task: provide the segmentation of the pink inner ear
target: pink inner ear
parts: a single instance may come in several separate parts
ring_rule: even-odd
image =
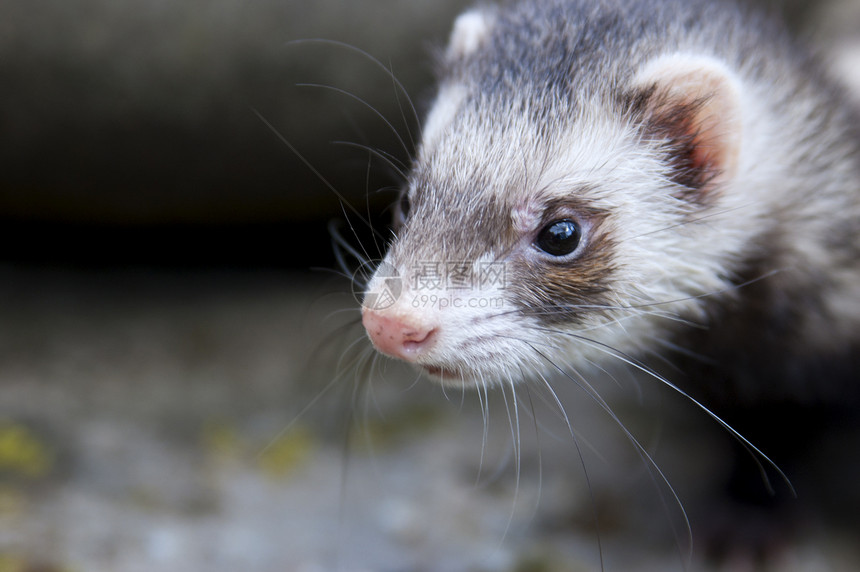
[[[717,177],[727,179],[734,176],[739,148],[737,137],[739,130],[737,112],[734,108],[735,101],[727,101],[727,95],[724,91],[724,86],[714,86],[715,90],[706,101],[697,110],[690,124],[695,130],[690,134],[693,143],[692,164],[697,168],[708,170]]]
[[[741,131],[739,93],[735,79],[721,64],[707,58],[697,57],[672,56],[663,58],[649,65],[638,79],[639,85],[650,86],[649,108],[650,124],[655,136],[668,140],[673,149],[671,162],[676,182],[690,189],[698,200],[702,199],[735,176],[739,156]]]

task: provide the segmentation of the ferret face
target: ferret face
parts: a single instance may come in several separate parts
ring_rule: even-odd
[[[421,145],[396,217],[395,238],[365,293],[362,321],[375,348],[388,355],[414,364],[443,383],[471,385],[514,381],[559,368],[577,368],[651,345],[671,320],[697,312],[696,297],[725,288],[724,269],[740,239],[717,224],[694,222],[730,207],[721,190],[732,183],[737,142],[735,124],[728,122],[713,130],[708,122],[716,112],[732,112],[733,85],[720,67],[699,58],[659,59],[605,91],[541,83],[540,76],[523,83],[523,89],[487,89],[486,76],[494,66],[484,51],[492,49],[494,16],[469,13],[458,19],[447,56],[452,65],[426,122]]]

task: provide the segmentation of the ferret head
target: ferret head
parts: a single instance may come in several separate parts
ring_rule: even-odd
[[[383,353],[413,364],[446,383],[468,385],[510,382],[558,367],[579,367],[650,347],[678,317],[695,318],[702,297],[727,287],[726,270],[744,238],[727,214],[733,207],[730,190],[738,177],[742,127],[737,78],[714,57],[672,49],[650,49],[613,61],[599,39],[573,24],[527,21],[524,14],[474,10],[458,18],[444,59],[438,95],[426,121],[419,150],[395,218],[395,238],[366,291],[362,312],[364,325],[374,346]]]

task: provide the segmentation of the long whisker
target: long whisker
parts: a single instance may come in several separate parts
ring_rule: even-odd
[[[349,251],[360,265],[359,269],[364,273],[362,286],[367,284],[369,277],[368,271],[371,271],[371,256],[358,234],[356,229],[346,212],[344,212],[344,218],[352,233],[354,239],[361,249],[362,254],[358,253],[357,249],[350,247]],[[344,248],[351,246],[345,239],[335,232],[339,241],[339,245]],[[336,225],[340,223],[336,220],[329,223],[329,232],[336,231]]]
[[[393,82],[394,92],[395,99],[397,103],[399,111],[409,139],[413,149],[416,149],[416,140],[411,129],[400,99],[400,91],[396,82]],[[396,75],[393,70],[393,64],[389,59],[389,74],[392,79],[396,78]],[[419,131],[420,136],[420,122],[417,123]],[[410,106],[412,103],[410,100]]]
[[[620,429],[648,468],[668,516],[669,508],[661,487],[665,487],[670,493],[674,503],[679,509],[684,520],[688,550],[687,561],[691,558],[692,550],[692,529],[687,515],[680,498],[667,477],[647,450],[630,431],[608,404],[582,374],[568,364],[567,366],[572,372],[566,371],[536,347],[534,343],[520,338],[516,338],[522,343],[527,345],[546,362],[585,392],[613,421]],[[558,395],[545,376],[539,373],[540,378],[554,400],[556,408],[560,411],[569,431],[573,437],[588,483],[594,507],[596,503],[579,442],[579,436],[574,430],[566,411]],[[670,524],[673,529],[679,550],[681,550],[681,535],[670,518]],[[599,527],[595,521],[598,532],[598,542],[602,563],[603,553],[599,535]]]
[[[317,359],[321,359],[322,352],[328,349],[330,343],[345,335],[350,330],[356,327],[360,322],[360,318],[353,318],[348,321],[338,325],[324,335],[320,341],[310,353],[308,361],[312,362]],[[352,342],[346,347],[341,349],[340,354],[342,355],[352,349],[360,339]],[[341,313],[346,312],[352,313],[356,310],[353,309],[337,311]],[[323,322],[334,315],[330,314],[323,319]]]
[[[535,348],[536,352],[540,355],[556,370],[583,390],[610,418],[623,433],[648,468],[653,479],[655,473],[670,493],[675,504],[679,507],[685,524],[687,544],[690,548],[687,556],[688,560],[692,558],[692,527],[681,500],[668,478],[647,450],[630,431],[608,404],[599,394],[593,386],[577,371],[573,368],[571,373],[563,369],[547,356]],[[571,428],[571,432],[584,469],[584,462],[577,438]],[[668,515],[668,508],[661,488],[657,485],[657,489]],[[585,471],[585,476],[593,502],[595,502],[587,471]],[[680,537],[671,519],[669,521],[674,530],[676,539]],[[545,384],[550,385],[545,377],[541,376]],[[601,548],[601,568],[603,565],[603,557]],[[598,529],[598,543],[600,543],[599,526]]]
[[[538,388],[547,390],[537,392],[538,397],[544,405],[557,412],[559,417],[566,427],[568,431],[573,431],[580,444],[584,446],[589,452],[602,462],[607,461],[604,455],[599,451],[597,447],[581,434],[572,424],[559,396],[553,387],[548,383],[546,379],[541,380],[545,382]],[[525,386],[528,392],[530,385],[526,384]],[[555,439],[560,436],[551,433]],[[538,371],[537,376],[542,378],[542,375]],[[535,419],[539,426],[544,426]],[[549,393],[549,397],[545,396]]]
[[[541,374],[539,376],[555,401],[556,405],[561,412],[569,432],[572,438],[583,473],[593,510],[593,516],[601,571],[605,570],[601,530],[599,522],[599,516],[597,512],[597,504],[593,487],[583,453],[576,433],[573,428],[568,415],[557,393],[550,382]]]
[[[314,88],[327,89],[348,97],[358,102],[367,108],[380,118],[394,135],[400,144],[407,156],[411,155],[410,150],[406,143],[402,138],[397,130],[391,122],[378,110],[367,101],[355,94],[344,89],[324,84],[312,83],[297,83],[296,87],[310,87]]]
[[[414,105],[404,85],[399,81],[394,73],[378,59],[366,51],[356,46],[341,41],[321,38],[310,38],[308,39],[300,39],[288,41],[285,45],[297,45],[311,43],[317,43],[335,46],[352,51],[361,55],[381,69],[391,78],[396,88],[406,99],[414,120],[420,131],[421,125],[420,118]]]
[[[365,199],[366,215],[368,220],[372,219],[371,213],[370,194],[370,183],[373,161],[372,163],[373,154],[369,152],[365,178]],[[383,253],[381,245],[375,234],[371,234],[371,235],[377,255],[382,259]],[[366,253],[366,249],[363,249]]]
[[[683,397],[704,412],[721,426],[741,444],[746,448],[757,461],[764,481],[770,494],[775,494],[767,473],[760,461],[763,461],[777,473],[789,489],[792,495],[796,497],[796,491],[790,480],[775,462],[729,424],[702,403],[675,384],[646,366],[633,357],[607,344],[570,332],[562,332],[546,329],[545,331],[563,335],[576,339],[598,350],[608,354],[657,380]]]
[[[483,468],[487,450],[489,433],[489,393],[488,386],[482,375],[477,390],[477,394],[483,421],[483,427],[481,449],[478,470],[476,476],[475,487],[479,485],[482,476]]]
[[[353,390],[353,399],[350,407],[344,407],[345,411],[342,416],[343,422],[342,457],[340,481],[338,520],[338,529],[337,534],[339,538],[344,538],[347,525],[346,502],[348,495],[349,472],[351,465],[355,425],[355,417],[357,409],[356,397],[364,378],[368,383],[372,376],[366,375],[362,376],[358,374],[363,369],[359,364],[354,366],[355,376]],[[365,352],[363,364],[372,369],[378,355],[374,352]],[[339,543],[336,555],[337,565],[335,569],[340,570],[341,551]]]
[[[741,211],[744,210],[744,206],[736,206],[736,207],[708,213],[708,214],[685,220],[682,222],[667,226],[651,231],[630,237],[629,240],[633,240],[654,235],[663,232],[669,231],[692,224],[703,222],[708,220],[714,218],[737,211]]]
[[[359,358],[354,358],[349,367],[345,368],[339,363],[338,373],[310,400],[304,406],[267,444],[256,454],[259,459],[267,452],[303,418],[333,387],[342,382],[345,374],[358,362]],[[352,343],[350,347],[363,340],[359,339]]]
[[[364,254],[358,252],[340,233],[338,227],[342,222],[337,220],[331,220],[328,225],[328,230],[332,240],[332,248],[338,265],[345,276],[351,280],[356,280],[355,271],[351,269],[343,253],[344,250],[359,262],[359,269],[365,270],[371,258],[365,250]],[[355,230],[350,223],[350,227],[355,233]],[[362,283],[362,286],[366,284]]]
[[[521,473],[521,443],[520,424],[518,404],[513,380],[511,378],[507,384],[502,384],[502,394],[510,426],[515,466],[515,488],[510,511],[500,542],[500,545],[507,536],[514,518],[517,504],[519,498]],[[511,403],[509,404],[505,388],[509,386],[511,393]]]
[[[551,316],[563,312],[603,312],[637,310],[646,310],[650,308],[681,303],[695,300],[699,300],[721,295],[746,287],[785,271],[787,268],[777,268],[750,279],[742,283],[728,286],[724,288],[709,292],[665,300],[648,301],[637,304],[578,304],[560,305],[546,310],[526,310],[527,315],[539,317],[544,315]],[[522,309],[517,308],[480,317],[479,319],[499,318],[522,313]],[[697,327],[704,327],[676,316],[675,319],[686,325]],[[669,318],[670,314],[651,314]]]
[[[347,198],[314,167],[282,133],[255,108],[251,107],[251,110],[258,118],[288,149],[319,179],[341,202],[347,208],[357,216],[373,233],[377,234],[382,238],[382,236],[360,212],[351,203]]]
[[[371,258],[349,216],[344,210],[344,218],[349,226],[353,236],[363,252],[363,257],[357,253],[357,250],[352,247],[346,241],[336,230],[335,221],[330,221],[328,228],[331,235],[338,241],[338,245],[348,250],[360,264],[360,270],[367,273]],[[366,190],[365,194],[368,211],[367,214],[367,220],[371,220],[369,205],[369,196]],[[369,180],[372,161],[372,154],[368,158],[367,179]],[[370,234],[379,252],[378,242],[375,234]],[[362,286],[366,285],[368,276],[364,276]],[[343,260],[339,255],[337,259],[340,264],[344,264]],[[344,271],[349,271],[345,266]],[[336,252],[337,256],[341,253]],[[342,204],[340,208],[344,209]]]
[[[374,148],[362,143],[340,140],[334,140],[332,144],[356,148],[367,151],[387,164],[404,180],[408,178],[405,171],[407,167],[395,157],[389,153],[379,149]]]
[[[543,460],[541,442],[541,435],[534,404],[529,386],[525,384],[525,392],[528,399],[528,406],[527,411],[531,411],[531,415],[535,436],[537,451],[538,473],[538,488],[531,518],[532,520],[537,513],[542,498],[543,484]]]

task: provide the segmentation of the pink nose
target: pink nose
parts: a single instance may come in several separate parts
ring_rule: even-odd
[[[413,362],[432,347],[435,340],[436,328],[429,326],[424,326],[407,323],[401,319],[378,312],[371,309],[364,308],[362,322],[373,344],[380,352],[409,362]]]

